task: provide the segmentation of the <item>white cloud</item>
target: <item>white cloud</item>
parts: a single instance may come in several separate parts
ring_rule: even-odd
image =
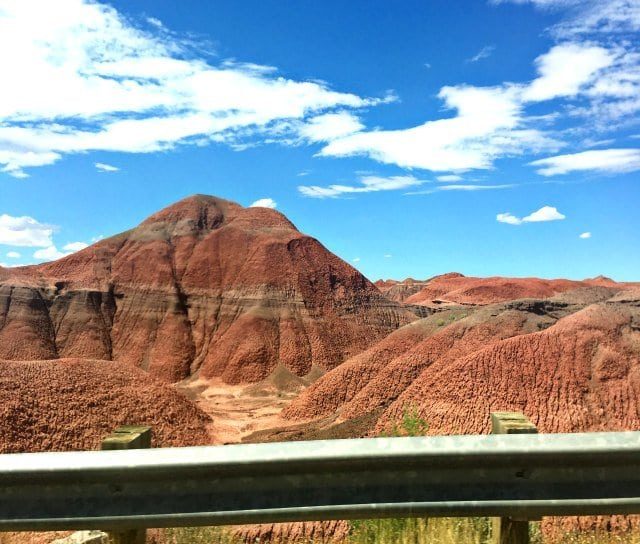
[[[581,239],[588,239],[592,237],[592,236],[591,232],[584,232],[579,235],[580,240]]]
[[[33,255],[34,258],[41,261],[51,261],[59,259],[68,255],[68,253],[62,252],[57,249],[55,245],[48,246],[49,247],[35,251]]]
[[[168,31],[151,19],[148,32],[137,28],[110,6],[86,0],[61,0],[54,2],[35,0],[4,1],[0,13],[0,50],[13,52],[0,57],[0,71],[3,77],[0,107],[0,169],[17,177],[25,177],[24,168],[52,164],[66,154],[95,150],[134,152],[150,152],[173,147],[180,143],[202,143],[210,140],[231,143],[248,137],[273,134],[280,139],[278,123],[287,120],[301,122],[339,108],[358,108],[390,100],[368,100],[352,94],[333,91],[324,83],[292,80],[280,76],[269,67],[237,63],[223,63],[215,67],[198,58]]]
[[[21,257],[21,254],[15,251],[10,251],[6,253],[6,257],[14,259],[17,259]]]
[[[463,177],[458,175],[442,175],[436,177],[437,181],[449,183],[454,182],[462,181]]]
[[[509,212],[504,212],[506,213],[501,213],[497,214],[496,218],[498,222],[500,222],[514,225],[518,225],[522,223],[522,220]]]
[[[538,168],[538,173],[544,176],[550,176],[564,174],[575,171],[587,171],[591,170],[606,173],[622,173],[640,170],[640,149],[607,149],[603,150],[591,150],[578,153],[555,156],[534,161],[529,164]]]
[[[490,57],[494,50],[495,50],[495,46],[491,45],[490,46],[486,46],[482,48],[479,52],[467,60],[467,62],[477,62],[480,60]]]
[[[386,254],[385,253],[384,258],[388,259],[392,258],[392,255],[390,254]]]
[[[477,87],[462,85],[442,88],[438,95],[447,109],[455,111],[452,116],[428,121],[421,125],[393,130],[362,130],[329,142],[321,151],[319,155],[336,157],[365,156],[380,162],[408,168],[420,168],[437,172],[450,171],[453,175],[473,169],[491,169],[498,158],[559,150],[565,143],[559,139],[563,132],[547,129],[555,121],[570,116],[583,122],[584,126],[573,128],[583,132],[609,130],[613,121],[632,123],[634,114],[640,112],[640,51],[635,51],[628,43],[599,45],[591,41],[578,40],[559,43],[535,60],[538,76],[526,83],[505,83],[491,87]],[[527,107],[547,102],[547,112],[527,115]],[[565,101],[565,105],[558,105],[559,100]]]
[[[409,168],[419,168],[437,171],[459,171],[490,168],[494,159],[503,156],[519,154],[525,149],[558,149],[559,143],[534,129],[521,127],[521,105],[519,99],[520,90],[514,86],[481,88],[467,86],[443,87],[438,95],[448,108],[456,110],[457,116],[427,122],[422,125],[406,129],[360,132],[331,142],[320,151],[322,156],[343,156],[365,155],[380,162],[393,164]]]
[[[431,194],[444,191],[446,192],[450,191],[457,192],[469,192],[491,190],[498,190],[511,188],[515,186],[514,184],[484,185],[476,184],[457,184],[453,185],[440,185],[423,190],[407,192],[407,195]]]
[[[277,203],[274,199],[270,198],[263,198],[257,200],[250,205],[250,207],[260,207],[271,208],[273,209],[277,207]]]
[[[359,131],[365,127],[359,120],[358,117],[348,112],[342,111],[335,113],[329,113],[318,116],[312,118],[300,128],[299,132],[301,136],[313,142],[328,141],[349,135]]]
[[[79,251],[88,247],[88,244],[83,242],[73,242],[66,244],[63,248],[65,251],[70,252],[75,252]]]
[[[411,176],[394,176],[390,177],[368,176],[364,176],[360,178],[360,186],[334,184],[325,187],[319,186],[298,186],[299,192],[305,196],[315,198],[334,198],[348,194],[362,193],[395,190],[421,185],[426,182]]]
[[[360,260],[360,257],[355,257],[357,258],[352,259],[352,262],[356,263],[360,262],[361,258]]]
[[[535,60],[540,75],[528,86],[523,95],[523,99],[527,101],[539,101],[548,100],[559,97],[568,97],[575,96],[583,86],[592,81],[597,72],[611,65],[614,61],[614,55],[604,47],[586,45],[577,43],[566,43],[552,47],[550,51]]]
[[[566,37],[579,34],[592,33],[602,33],[631,32],[640,29],[640,3],[636,0],[492,0],[493,4],[508,3],[525,4],[529,3],[541,8],[568,9],[568,17],[553,29],[557,35]]]
[[[54,230],[53,226],[41,223],[29,216],[24,216],[14,217],[3,213],[0,217],[0,244],[13,246],[36,247],[47,247],[53,244],[52,237]]]
[[[511,188],[515,186],[512,184],[489,185],[467,184],[457,184],[455,185],[446,185],[438,186],[434,191],[474,191],[491,190]]]
[[[523,222],[545,222],[549,221],[562,220],[567,217],[559,212],[558,212],[557,208],[549,206],[543,206],[543,207],[527,216],[522,219]]]
[[[498,222],[514,225],[519,225],[523,223],[540,222],[544,222],[562,220],[566,218],[566,216],[559,212],[556,207],[548,206],[543,206],[542,208],[522,218],[516,216],[509,212],[501,213],[497,214],[496,218]]]
[[[97,162],[94,164],[97,170],[104,172],[116,172],[120,170],[118,167],[104,163]]]

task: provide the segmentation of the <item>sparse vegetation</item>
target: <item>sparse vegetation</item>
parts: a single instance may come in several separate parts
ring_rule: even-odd
[[[153,543],[162,544],[240,544],[239,540],[233,536],[229,530],[223,527],[191,527],[189,528],[175,528],[165,529],[162,535]]]

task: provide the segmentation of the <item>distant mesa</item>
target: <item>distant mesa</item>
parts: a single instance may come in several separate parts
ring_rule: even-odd
[[[436,276],[427,280],[419,281],[411,279],[393,283],[389,280],[375,284],[385,295],[393,300],[411,305],[418,305],[436,309],[448,306],[465,305],[483,305],[523,298],[546,298],[569,290],[596,285],[601,286],[612,286],[623,285],[603,276],[580,281],[557,279],[490,277],[486,278],[468,277],[460,273],[454,272]]]

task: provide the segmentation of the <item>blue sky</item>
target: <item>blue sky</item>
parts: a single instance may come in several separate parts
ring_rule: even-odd
[[[300,1],[293,4],[280,1],[148,1],[99,3],[76,0],[0,0],[0,264],[11,266],[56,259],[98,239],[128,229],[158,209],[195,192],[213,194],[242,203],[275,206],[297,225],[371,278],[425,277],[454,270],[467,274],[585,278],[603,274],[622,280],[640,280],[640,182],[640,0],[405,1]]]

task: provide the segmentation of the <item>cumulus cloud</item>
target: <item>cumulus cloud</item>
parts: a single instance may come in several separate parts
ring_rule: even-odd
[[[270,198],[263,198],[257,200],[250,205],[250,207],[262,207],[269,208],[273,209],[277,207],[277,203],[274,199]]]
[[[312,118],[300,128],[299,132],[301,136],[313,142],[330,141],[334,139],[352,134],[361,130],[364,126],[356,115],[343,111],[335,113],[329,113],[318,116]]]
[[[16,217],[6,214],[0,214],[0,244],[13,246],[36,247],[48,247],[52,245],[52,237],[54,230],[53,226],[41,223],[29,216],[20,216]]]
[[[516,216],[509,212],[501,213],[497,214],[496,218],[498,222],[514,225],[519,225],[523,223],[540,222],[544,222],[562,220],[566,218],[566,216],[559,212],[556,207],[548,206],[543,206],[543,207],[522,218]]]
[[[411,176],[394,176],[390,177],[370,176],[362,176],[359,181],[360,185],[345,185],[335,184],[327,186],[299,186],[298,189],[301,194],[307,197],[318,198],[334,198],[346,195],[362,193],[396,190],[420,185],[426,182]]]
[[[88,247],[88,244],[84,242],[72,242],[63,246],[63,250],[67,251],[68,252],[75,252],[79,251]]]
[[[59,259],[68,255],[68,253],[62,252],[57,249],[55,245],[50,245],[52,246],[35,251],[33,255],[34,258],[41,261],[51,261]]]
[[[105,163],[96,162],[94,165],[96,169],[102,172],[115,172],[119,171],[119,168]]]
[[[622,173],[640,170],[640,149],[607,149],[603,150],[591,150],[578,153],[555,156],[534,161],[528,164],[538,168],[538,173],[544,176],[554,176],[576,171],[596,171],[604,173]]]
[[[13,259],[17,259],[21,257],[21,254],[15,251],[10,251],[6,253],[6,257]]]
[[[57,248],[53,243],[48,247],[38,250],[33,253],[33,258],[39,261],[45,261],[45,262],[57,260],[72,254],[88,247],[88,244],[81,242],[72,242],[64,245],[62,251]]]
[[[580,240],[581,239],[588,239],[592,237],[592,236],[591,232],[584,232],[579,235]]]
[[[550,51],[536,59],[536,64],[539,75],[526,89],[523,94],[523,99],[527,101],[542,101],[560,97],[576,96],[584,85],[592,81],[597,72],[613,64],[615,55],[603,47],[593,46],[577,43],[566,43],[552,47]]]
[[[244,138],[280,130],[278,123],[286,120],[305,121],[336,109],[357,108],[387,100],[369,100],[353,94],[333,91],[324,83],[286,79],[269,67],[229,62],[213,65],[198,57],[160,25],[151,24],[146,32],[131,23],[110,6],[86,0],[60,0],[52,3],[35,0],[4,1],[0,16],[0,49],[13,52],[0,58],[0,72],[3,76],[0,110],[0,169],[16,177],[25,177],[24,168],[53,164],[66,154],[97,150],[146,153],[171,148],[182,143],[201,143],[208,140],[231,143]],[[329,127],[331,119],[316,120],[316,132]]]

